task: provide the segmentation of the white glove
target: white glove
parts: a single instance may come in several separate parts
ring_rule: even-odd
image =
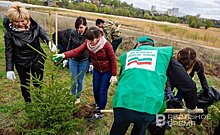
[[[117,77],[116,76],[112,76],[110,79],[110,83],[113,85],[115,83],[117,83]]]
[[[92,66],[94,65],[89,65],[89,70],[88,68],[89,72],[92,72],[94,67]]]
[[[186,108],[185,111],[186,109],[186,113],[190,114],[194,114],[196,112],[197,108],[197,107],[194,109],[190,109]]]
[[[49,48],[51,52],[55,52],[57,49],[56,45],[52,43],[51,42],[50,40],[49,42],[48,45],[49,43]],[[51,45],[52,45],[52,46],[51,47]]]
[[[14,71],[7,71],[7,79],[9,79],[11,81],[15,81],[16,77]]]
[[[68,64],[68,60],[66,59],[64,60],[63,61],[63,67],[64,67]]]
[[[53,57],[58,58],[65,58],[65,54],[63,53],[59,54],[54,54]]]

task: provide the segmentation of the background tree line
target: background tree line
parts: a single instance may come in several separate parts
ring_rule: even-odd
[[[97,1],[91,3],[85,2],[74,2],[69,3],[69,0],[61,0],[61,2],[57,0],[49,0],[50,2],[52,1],[53,2],[52,6],[60,7],[65,8],[76,10],[79,10],[92,12],[96,12],[108,14],[123,16],[139,18],[154,20],[159,21],[164,21],[174,23],[182,23],[190,25],[188,26],[194,28],[198,28],[205,27],[203,28],[207,29],[210,27],[220,27],[220,21],[208,19],[200,18],[197,16],[192,16],[188,15],[183,17],[170,16],[166,14],[158,14],[152,13],[148,10],[141,9],[139,8],[135,8],[131,2],[131,4],[125,3],[127,2],[122,2],[119,0],[101,0],[97,2]],[[32,4],[43,5],[47,4],[48,0],[19,0],[19,1]]]

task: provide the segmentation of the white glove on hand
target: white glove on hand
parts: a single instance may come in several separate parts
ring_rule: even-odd
[[[63,61],[63,67],[64,67],[68,64],[68,60],[66,59],[64,60]]]
[[[65,54],[63,53],[59,54],[56,54],[56,57],[61,58],[65,58]]]
[[[92,72],[94,67],[92,66],[94,65],[89,65],[89,67],[88,71],[91,72]]]
[[[117,77],[116,76],[112,76],[110,79],[110,83],[113,85],[115,83],[117,83]]]
[[[51,42],[50,40],[49,42],[48,45],[49,43],[49,48],[51,52],[55,52],[57,49],[56,45],[52,43]],[[52,46],[51,47],[51,45],[52,45]]]
[[[186,113],[190,114],[194,114],[196,112],[197,108],[197,107],[194,109],[190,109],[186,108],[185,111],[186,109]]]
[[[15,81],[16,77],[14,71],[7,71],[7,79],[9,79],[11,81]]]

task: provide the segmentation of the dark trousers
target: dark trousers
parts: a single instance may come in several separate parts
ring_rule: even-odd
[[[95,101],[97,105],[99,110],[105,109],[107,102],[108,93],[108,89],[110,85],[110,79],[112,75],[111,70],[109,71],[107,71],[103,73],[101,73],[95,69],[93,71],[93,89]]]
[[[156,120],[154,120],[150,125],[149,123],[148,129],[150,133],[150,135],[165,135],[166,127],[166,125],[160,127],[156,125]]]
[[[110,135],[125,135],[131,123],[134,123],[133,128],[131,132],[131,135],[145,135],[146,133],[147,128],[150,123],[155,119],[156,115],[154,115],[146,113],[139,112],[128,109],[122,108],[114,108],[114,120],[110,133]]]
[[[21,90],[23,98],[24,98],[25,102],[31,102],[30,91],[30,74],[32,75],[33,83],[34,86],[40,88],[39,80],[40,81],[42,81],[43,77],[43,75],[44,65],[42,64],[38,64],[36,65],[32,65],[28,67],[24,67],[22,66],[16,65],[16,69],[18,73],[20,80]]]
[[[111,43],[113,47],[114,52],[115,52],[121,43],[122,42],[122,38],[118,38],[120,39],[113,40]]]

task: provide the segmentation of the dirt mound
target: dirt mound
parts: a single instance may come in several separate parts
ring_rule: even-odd
[[[206,63],[204,64],[206,68],[206,69],[205,73],[212,76],[216,76],[216,77],[220,78],[220,64],[216,64],[218,63],[214,64]]]
[[[81,105],[80,104],[79,109],[74,115],[73,113],[74,117],[81,118],[91,118],[93,115],[95,110],[95,106],[91,104],[90,105],[86,104],[87,105]]]

